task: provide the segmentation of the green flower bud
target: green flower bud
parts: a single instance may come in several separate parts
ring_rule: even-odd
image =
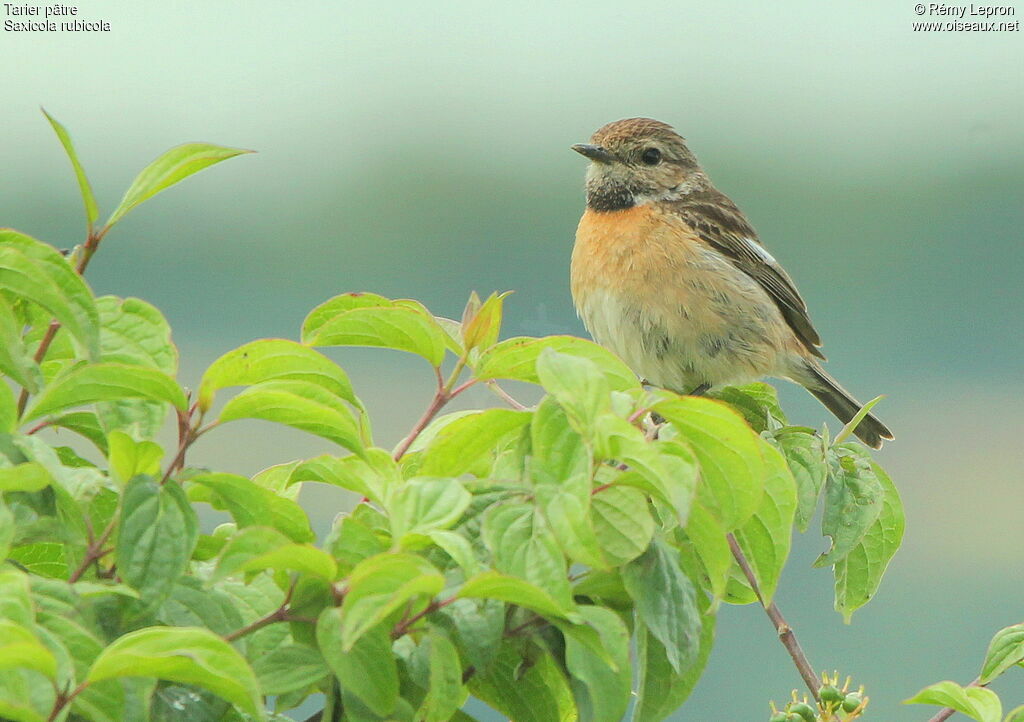
[[[862,701],[861,695],[855,692],[853,692],[846,695],[843,701],[842,706],[843,710],[847,712],[851,712],[858,708]]]
[[[837,706],[842,703],[844,697],[840,690],[833,685],[828,684],[820,688],[819,692],[819,696],[822,702],[829,705],[833,705]]]
[[[801,702],[796,702],[788,705],[788,711],[791,715],[795,713],[805,722],[816,722],[817,718],[817,711],[808,704]]]

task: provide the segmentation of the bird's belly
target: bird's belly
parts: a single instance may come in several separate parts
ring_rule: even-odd
[[[618,355],[638,375],[653,384],[685,393],[704,383],[716,386],[748,382],[769,375],[785,375],[794,340],[779,310],[767,293],[753,280],[715,250],[694,239],[681,239],[677,233],[669,240],[647,232],[642,243],[629,243],[630,238],[621,239],[612,253],[581,252],[579,234],[573,260],[573,294],[578,313],[595,340]]]

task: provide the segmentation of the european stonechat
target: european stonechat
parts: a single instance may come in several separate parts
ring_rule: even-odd
[[[597,130],[588,143],[572,147],[591,161],[586,176],[586,209],[579,224],[571,263],[571,289],[576,310],[596,342],[612,350],[646,382],[681,393],[699,394],[717,386],[746,383],[771,375],[801,384],[844,423],[849,422],[862,406],[821,367],[820,338],[812,323],[805,304],[789,275],[765,248],[747,219],[727,196],[715,188],[683,140],[669,125],[652,119],[636,118],[613,122]],[[877,449],[894,435],[875,416],[866,415],[854,432],[866,444]]]

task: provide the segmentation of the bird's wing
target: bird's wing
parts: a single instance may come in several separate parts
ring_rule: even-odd
[[[691,201],[679,203],[675,209],[703,240],[730,260],[741,270],[757,282],[775,302],[790,327],[809,352],[820,358],[826,358],[818,349],[822,342],[812,323],[805,303],[788,274],[758,241],[756,233],[740,212],[724,195],[716,193],[714,198],[708,198],[706,203]]]

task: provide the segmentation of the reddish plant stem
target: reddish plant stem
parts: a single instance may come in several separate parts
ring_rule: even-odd
[[[397,461],[405,454],[418,436],[429,424],[440,410],[451,398],[450,394],[444,388],[439,388],[431,402],[424,413],[407,436],[400,443],[393,453],[393,458]]]
[[[229,642],[233,642],[240,638],[257,631],[272,624],[285,621],[291,621],[287,608],[287,602],[286,602],[269,614],[225,636],[224,639]]]
[[[727,538],[732,553],[747,580],[777,632],[781,642],[791,657],[793,662],[815,701],[819,701],[819,688],[822,682],[815,673],[799,643],[793,631],[774,602],[766,605],[754,573],[740,546],[733,535],[729,534]]]
[[[112,550],[104,550],[103,548],[111,535],[116,525],[118,517],[118,513],[116,512],[98,538],[91,540],[87,547],[85,555],[82,561],[69,578],[68,582],[72,584],[78,581],[88,568],[94,563],[111,552]]]
[[[54,722],[65,707],[79,694],[88,686],[88,682],[83,682],[69,693],[58,692],[56,697],[55,702],[50,714],[47,718],[48,722]]]
[[[439,602],[434,599],[420,612],[399,623],[392,632],[392,639],[397,639],[407,633],[414,624],[426,616],[438,610],[455,602],[459,597],[454,596]]]
[[[90,229],[86,242],[83,247],[82,255],[75,269],[79,275],[83,275],[88,265],[109,228],[105,227],[94,232]],[[33,358],[37,364],[43,360],[61,325],[55,318],[50,324]],[[19,395],[17,410],[19,417],[24,412],[29,396],[28,388],[23,388]]]
[[[435,372],[437,376],[437,389],[433,398],[426,410],[410,432],[399,444],[393,453],[393,458],[397,461],[405,454],[417,438],[446,404],[458,395],[476,383],[477,379],[472,379],[453,389],[452,387],[463,367],[465,362],[460,359],[447,383],[444,382],[439,368],[435,367]]]

